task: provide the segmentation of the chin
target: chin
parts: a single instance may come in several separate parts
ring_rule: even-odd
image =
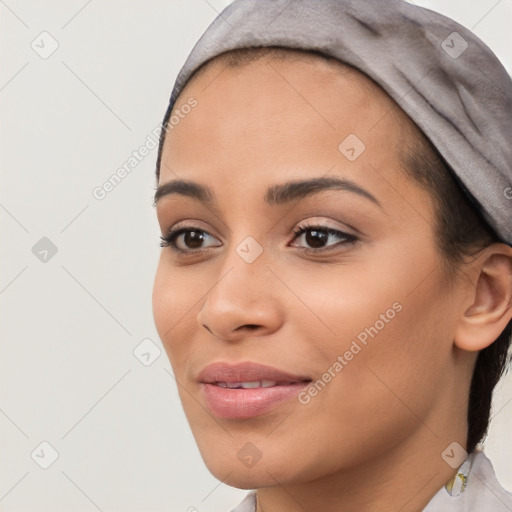
[[[232,462],[223,464],[206,464],[207,468],[214,477],[228,486],[244,490],[248,490],[273,486],[276,486],[276,480],[282,483],[281,477],[284,475],[275,475],[274,471],[266,466],[246,468],[241,465]],[[263,463],[259,462],[258,466]]]
[[[268,456],[263,455],[256,462],[248,460],[244,461],[245,454],[251,451],[247,446],[245,452],[238,448],[214,447],[210,446],[200,447],[201,456],[208,470],[213,476],[227,485],[241,489],[254,489],[275,486],[277,481],[282,485],[305,482],[310,479],[307,460],[300,460],[300,455],[294,457],[295,461],[290,459],[286,450],[274,447],[266,449]]]

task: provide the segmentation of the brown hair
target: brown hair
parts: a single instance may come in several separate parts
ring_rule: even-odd
[[[459,181],[449,166],[430,141],[410,119],[410,126],[404,127],[404,117],[397,116],[405,133],[406,144],[398,148],[406,173],[432,195],[437,211],[435,230],[437,243],[444,264],[455,276],[460,269],[460,264],[490,244],[501,241],[483,217],[474,200]],[[479,352],[475,366],[470,388],[467,418],[468,424],[467,450],[470,454],[485,436],[489,425],[493,391],[508,363],[507,355],[512,335],[512,320],[493,344]],[[293,59],[300,54],[304,56],[317,56],[330,63],[339,61],[320,52],[271,46],[244,48],[228,51],[205,63],[196,70],[188,82],[204,72],[208,63],[220,60],[229,67],[238,67],[261,59],[265,57]],[[156,166],[156,178],[159,179],[162,151],[172,109],[168,107],[163,120]],[[365,85],[376,84],[370,77]],[[397,104],[394,115],[402,110]]]

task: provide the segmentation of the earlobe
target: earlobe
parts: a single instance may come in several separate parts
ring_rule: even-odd
[[[457,326],[454,339],[456,347],[468,351],[479,351],[490,345],[498,338],[512,318],[512,247],[498,242],[487,248],[479,264],[479,274],[473,291],[474,295],[473,303],[466,309]]]

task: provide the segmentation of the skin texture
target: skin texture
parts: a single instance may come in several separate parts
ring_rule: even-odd
[[[455,473],[440,455],[454,441],[465,447],[467,398],[477,352],[494,341],[510,319],[511,249],[501,244],[492,245],[464,266],[461,278],[449,283],[434,238],[434,204],[430,195],[405,175],[397,152],[412,124],[382,90],[354,70],[305,56],[292,59],[265,59],[233,69],[215,62],[187,85],[176,105],[177,110],[192,96],[199,102],[192,112],[168,133],[163,154],[159,185],[180,177],[209,186],[217,197],[214,206],[173,194],[157,201],[157,219],[163,234],[179,223],[207,233],[202,249],[180,255],[168,247],[162,249],[153,290],[154,319],[177,380],[183,407],[205,464],[215,477],[234,487],[258,490],[258,511],[283,512],[300,510],[419,511]],[[244,420],[220,419],[208,412],[197,377],[200,370],[214,361],[239,362],[254,361],[317,380],[350,348],[352,341],[397,302],[402,308],[306,406],[294,398],[264,415]],[[330,190],[279,206],[263,202],[267,187],[288,181],[327,176],[350,179],[373,195],[381,206],[350,191]],[[305,234],[293,238],[297,224],[320,225],[346,232],[359,238],[354,244],[331,234],[322,252],[313,252],[315,239]],[[246,263],[235,250],[248,235],[254,238],[264,251],[253,263]],[[352,162],[337,147],[351,133],[365,143],[365,150]],[[249,441],[262,456],[252,468],[243,464],[236,454]],[[176,242],[187,251],[183,235]]]

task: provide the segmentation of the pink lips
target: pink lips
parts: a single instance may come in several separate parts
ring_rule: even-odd
[[[235,364],[218,362],[207,366],[200,373],[198,377],[207,406],[213,414],[221,418],[240,419],[245,419],[262,414],[274,408],[284,401],[296,396],[312,380],[306,376],[295,375],[270,367],[251,362]]]

